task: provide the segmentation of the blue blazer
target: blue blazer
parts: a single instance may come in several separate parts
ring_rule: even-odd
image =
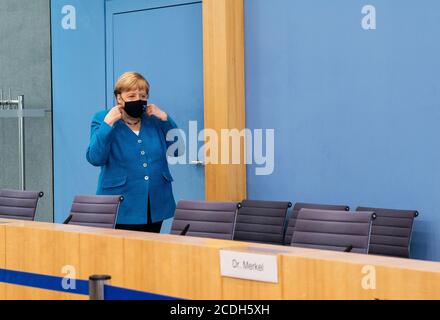
[[[173,178],[170,173],[167,160],[167,149],[174,142],[166,142],[167,131],[178,127],[169,116],[167,121],[163,121],[155,117],[148,117],[145,113],[142,117],[142,122],[139,137],[121,120],[115,123],[112,127],[103,121],[110,110],[106,110],[97,113],[94,117],[91,126],[91,135],[86,157],[88,162],[94,166],[101,167],[97,191],[97,195],[122,195],[124,199],[120,206],[117,219],[117,224],[147,224],[148,220],[147,212],[149,195],[152,222],[159,222],[173,217],[176,206],[172,188]]]

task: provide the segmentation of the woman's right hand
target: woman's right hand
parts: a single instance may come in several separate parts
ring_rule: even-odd
[[[123,111],[123,106],[119,105],[114,107],[113,107],[107,115],[104,120],[108,125],[112,126],[118,121],[122,119]]]

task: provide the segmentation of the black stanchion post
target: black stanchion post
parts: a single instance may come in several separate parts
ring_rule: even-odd
[[[92,300],[105,300],[104,291],[104,286],[108,284],[111,279],[111,276],[107,275],[93,275],[89,277],[89,299]]]

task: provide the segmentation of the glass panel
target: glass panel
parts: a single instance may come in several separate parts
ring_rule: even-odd
[[[11,99],[16,101],[19,95],[24,95],[24,107],[25,111],[23,120],[24,146],[25,189],[44,192],[44,196],[39,202],[36,216],[36,220],[43,221],[53,221],[52,116],[51,72],[50,19],[49,1],[45,0],[0,0],[0,38],[3,42],[0,46],[0,88],[3,92],[3,100],[9,100],[9,88],[11,88]],[[0,107],[0,188],[10,188],[17,189],[21,188],[20,143],[20,134],[17,111],[7,110]],[[11,107],[8,103],[7,109]]]
[[[39,108],[26,109],[25,101],[23,96],[11,99],[7,99],[1,100],[1,92],[0,94],[0,152],[1,156],[0,173],[0,188],[22,189],[36,191],[44,191],[44,197],[40,199],[36,215],[36,220],[41,221],[53,221],[53,199],[52,166],[52,124],[51,110]],[[24,107],[23,111],[20,111],[22,105]]]

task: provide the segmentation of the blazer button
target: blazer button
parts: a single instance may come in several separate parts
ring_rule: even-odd
[[[147,176],[145,176],[145,180],[148,181],[149,179],[149,177]]]
[[[143,141],[142,140],[138,140],[138,144],[142,144]]]
[[[145,155],[145,151],[141,151],[141,155],[144,156]]]
[[[148,166],[147,162],[146,164],[145,162],[143,165],[144,168],[147,168]]]

